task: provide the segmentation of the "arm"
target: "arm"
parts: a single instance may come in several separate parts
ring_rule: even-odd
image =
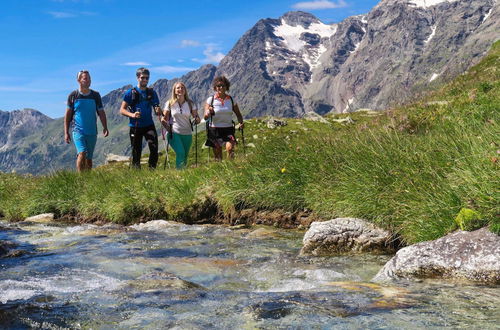
[[[194,119],[195,119],[195,123],[198,124],[202,121],[201,120],[198,113],[198,109],[194,107],[193,108],[191,114]]]
[[[168,108],[163,111],[163,115],[161,121],[162,125],[169,131],[171,127],[170,126],[171,110],[170,112],[169,106],[166,107]]]
[[[127,117],[132,118],[140,118],[140,112],[138,111],[133,113],[133,112],[128,111],[129,105],[126,101],[122,101],[122,103],[120,109],[120,114]]]
[[[214,108],[207,103],[206,103],[204,107],[204,119],[207,120],[208,120],[209,117],[215,115]]]
[[[109,133],[107,126],[107,119],[104,110],[99,110],[98,113],[98,115],[100,119],[101,123],[103,127],[103,133],[104,137],[106,137],[110,134]]]
[[[64,120],[64,138],[66,143],[70,143],[71,139],[69,132],[69,130],[70,124],[73,118],[74,113],[72,109],[67,107]]]
[[[243,128],[244,124],[242,115],[237,104],[235,104],[233,108],[233,112],[236,114],[238,121],[240,125],[240,128]]]

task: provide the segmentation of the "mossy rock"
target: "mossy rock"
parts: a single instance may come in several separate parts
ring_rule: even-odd
[[[468,208],[462,208],[458,214],[455,219],[455,223],[458,225],[461,230],[468,231],[472,231],[481,228],[483,225],[482,216],[478,212]]]

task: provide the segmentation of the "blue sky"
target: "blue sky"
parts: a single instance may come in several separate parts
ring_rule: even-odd
[[[2,9],[0,13],[0,42],[2,49],[0,53],[0,110],[8,111],[26,108],[34,108],[53,118],[64,116],[67,95],[77,87],[76,72],[82,69],[90,70],[92,78],[92,88],[100,92],[102,96],[113,90],[128,84],[135,84],[135,69],[141,65],[151,69],[151,84],[158,79],[178,77],[207,63],[217,64],[224,55],[228,53],[240,37],[261,18],[278,18],[288,11],[301,10],[312,13],[325,23],[339,22],[349,16],[367,13],[377,4],[379,0],[319,0],[307,1],[279,0],[227,1],[186,0],[180,1],[154,0],[133,1],[125,0],[2,0]]]

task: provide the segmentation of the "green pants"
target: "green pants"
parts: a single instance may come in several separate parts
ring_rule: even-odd
[[[173,133],[171,139],[169,139],[169,142],[176,154],[176,169],[180,169],[186,166],[188,161],[189,152],[192,142],[192,135],[184,135]]]

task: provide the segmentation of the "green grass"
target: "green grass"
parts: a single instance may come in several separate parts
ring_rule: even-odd
[[[37,178],[0,174],[0,212],[6,219],[17,220],[29,215],[52,211],[58,216],[70,215],[89,220],[103,220],[126,224],[158,218],[192,222],[207,208],[215,206],[226,215],[240,209],[273,210],[292,212],[307,209],[326,219],[336,217],[357,217],[364,218],[392,231],[407,244],[438,238],[457,228],[455,219],[462,209],[470,209],[481,216],[474,225],[488,226],[492,232],[500,233],[499,213],[499,159],[500,61],[500,44],[498,41],[482,62],[441,89],[410,105],[378,114],[363,112],[326,117],[328,124],[289,118],[287,126],[269,130],[262,119],[249,120],[245,132],[246,143],[253,143],[257,148],[247,147],[245,158],[240,145],[236,161],[217,163],[207,163],[207,150],[200,147],[205,133],[199,135],[198,148],[199,167],[179,171],[173,169],[150,171],[133,171],[117,166],[102,167],[82,175],[73,172],[63,171]],[[334,121],[347,116],[353,117],[355,124],[344,125]],[[190,161],[194,163],[194,149]]]

